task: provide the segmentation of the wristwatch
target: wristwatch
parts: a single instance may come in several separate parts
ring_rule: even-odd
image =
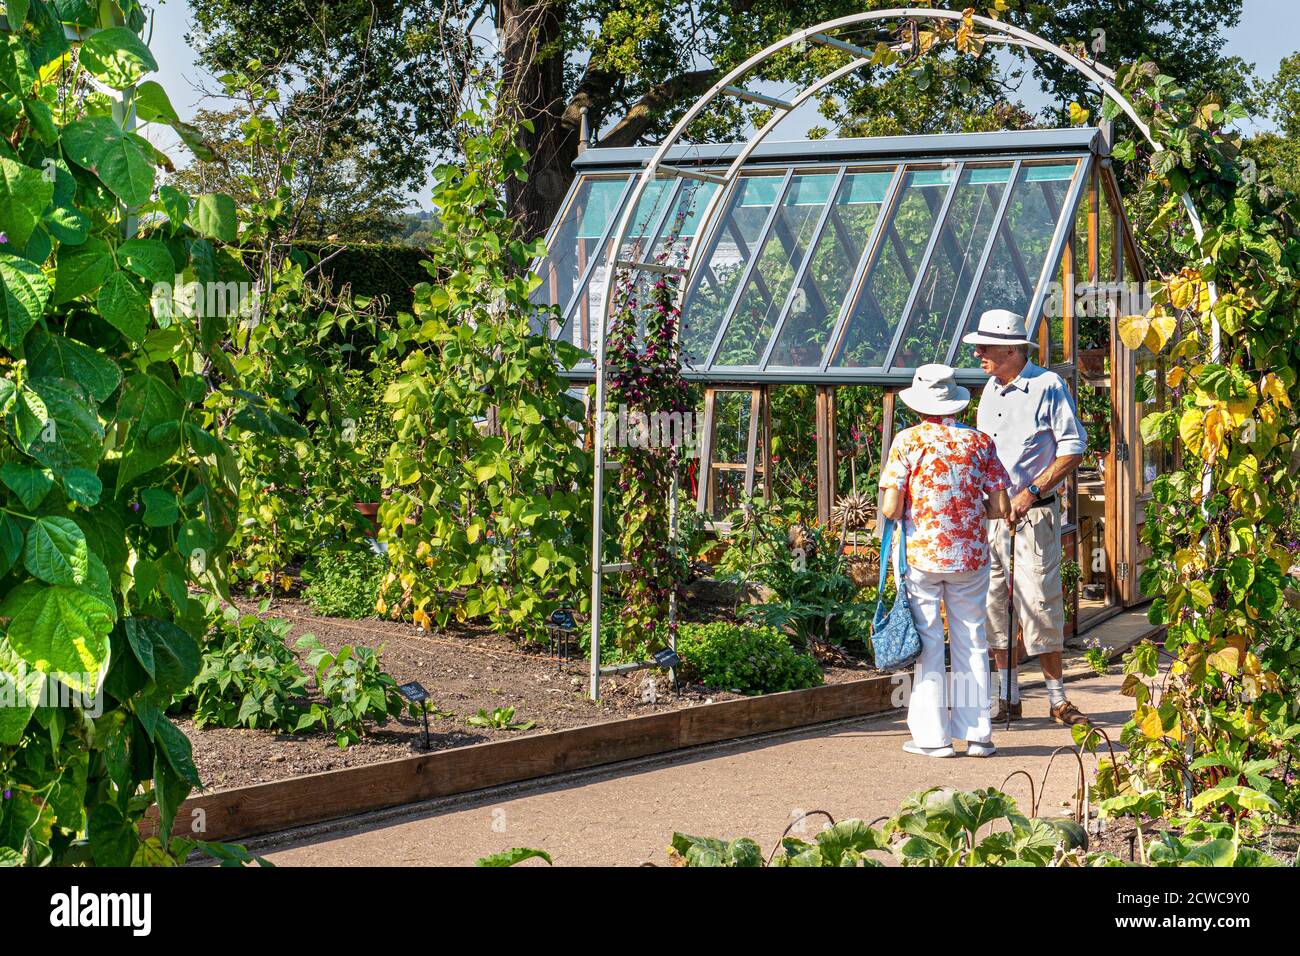
[[[1028,490],[1033,494],[1035,498],[1040,498],[1042,495],[1042,490],[1036,483],[1030,483],[1028,486]]]

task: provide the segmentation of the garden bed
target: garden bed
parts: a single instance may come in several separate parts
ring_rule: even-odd
[[[602,679],[602,699],[596,703],[587,698],[588,664],[583,659],[558,664],[544,648],[532,649],[482,628],[466,626],[427,633],[409,624],[373,619],[357,621],[318,617],[301,600],[283,599],[267,613],[293,621],[291,645],[300,635],[311,633],[332,652],[345,644],[383,647],[380,666],[400,682],[418,681],[428,690],[440,716],[429,716],[430,749],[436,751],[569,729],[625,718],[656,714],[741,698],[737,693],[694,686],[682,688],[681,696],[672,694],[665,673],[645,671]],[[424,754],[424,729],[417,719],[403,715],[343,750],[330,733],[290,734],[263,730],[198,728],[185,716],[176,722],[193,744],[195,763],[207,790],[223,790]],[[514,722],[534,724],[527,731],[469,726],[465,720],[481,710],[491,713],[497,707],[514,707]],[[825,683],[839,683],[877,675],[871,668],[846,662],[847,666],[823,666]],[[252,614],[255,604],[240,601],[241,609]],[[653,701],[645,684],[655,681]]]

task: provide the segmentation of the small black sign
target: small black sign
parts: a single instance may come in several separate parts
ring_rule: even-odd
[[[671,649],[666,648],[653,654],[653,658],[660,667],[667,668],[675,668],[679,667],[681,662],[679,657],[675,651]]]
[[[399,685],[398,689],[404,698],[413,703],[417,703],[425,701],[429,699],[429,694],[417,680],[411,682]]]
[[[571,611],[565,608],[561,608],[552,612],[551,617],[551,623],[555,626],[566,629],[571,629],[575,628],[575,620]]]

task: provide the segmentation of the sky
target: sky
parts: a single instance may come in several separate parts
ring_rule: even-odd
[[[173,104],[184,119],[205,105],[200,87],[217,85],[195,62],[194,53],[183,38],[193,28],[187,0],[155,0],[145,5],[154,7],[154,28],[151,48],[159,65],[158,79],[168,92]],[[1227,32],[1225,52],[1254,63],[1258,77],[1269,78],[1274,74],[1282,58],[1300,49],[1300,34],[1279,27],[1284,24],[1294,24],[1300,7],[1295,0],[1245,0],[1239,25]],[[793,138],[820,119],[811,109],[805,116],[793,115],[773,136]],[[168,152],[180,166],[187,161],[179,153],[174,135],[154,132],[149,138]],[[1028,89],[1028,82],[1021,95],[1033,109],[1043,105],[1043,98]]]

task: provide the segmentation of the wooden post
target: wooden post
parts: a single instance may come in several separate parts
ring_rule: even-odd
[[[759,452],[759,442],[762,408],[762,395],[761,388],[755,387],[751,392],[744,479],[744,494],[746,499],[751,499],[753,495],[756,469]]]
[[[835,395],[834,386],[818,385],[816,395],[816,408],[817,516],[818,523],[826,527],[830,521],[830,514],[835,502],[836,483],[835,422]]]
[[[773,483],[772,474],[771,445],[772,436],[771,417],[770,386],[764,385],[762,389],[763,423],[762,444],[763,478],[763,496],[765,503],[770,503]]]
[[[696,508],[698,512],[706,514],[706,520],[712,520],[712,502],[713,456],[715,420],[716,389],[706,387],[704,395],[704,416],[699,453]]]

